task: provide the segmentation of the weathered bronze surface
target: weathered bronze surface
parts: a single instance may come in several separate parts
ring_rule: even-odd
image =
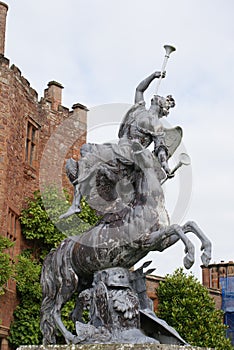
[[[201,241],[203,253],[201,257],[204,266],[209,263],[211,255],[211,243],[195,222],[190,221],[182,226],[174,224],[170,225],[169,219],[164,203],[164,196],[161,184],[163,180],[174,176],[168,165],[168,160],[181,142],[182,131],[180,127],[165,129],[159,119],[169,114],[169,109],[175,105],[173,97],[169,95],[165,98],[157,95],[152,98],[149,110],[146,109],[143,93],[154,79],[162,77],[160,72],[155,72],[141,82],[136,89],[135,103],[126,114],[120,126],[118,144],[86,144],[81,149],[81,158],[79,163],[69,159],[66,167],[68,175],[75,187],[73,204],[67,213],[62,215],[60,219],[80,211],[79,203],[82,196],[85,196],[90,206],[102,215],[102,219],[93,227],[80,236],[66,238],[56,250],[51,251],[44,261],[41,280],[43,292],[41,312],[41,328],[45,344],[56,344],[56,330],[60,330],[67,343],[149,343],[187,344],[179,334],[164,321],[157,318],[147,297],[146,292],[143,268],[131,273],[127,271],[151,250],[163,251],[180,240],[185,244],[184,266],[189,269],[194,262],[194,246],[185,234],[192,231]],[[71,334],[65,327],[61,319],[61,309],[76,291],[78,291],[77,303],[71,317],[76,324],[77,335]],[[85,325],[82,320],[83,309],[89,309],[90,322]],[[147,147],[151,144],[155,145],[152,153]]]

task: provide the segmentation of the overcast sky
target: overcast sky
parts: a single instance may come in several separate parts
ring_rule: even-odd
[[[110,104],[112,112],[114,104],[121,106],[132,103],[136,85],[150,73],[161,68],[164,55],[163,44],[173,44],[177,50],[171,54],[167,67],[167,75],[161,84],[159,93],[163,95],[172,94],[176,101],[176,107],[171,111],[168,121],[171,125],[180,125],[184,131],[183,143],[192,160],[192,182],[193,188],[190,203],[183,222],[190,219],[196,221],[213,243],[212,262],[216,262],[234,260],[234,241],[233,236],[234,214],[234,191],[233,187],[234,161],[234,143],[233,139],[234,127],[233,105],[234,95],[234,43],[233,0],[162,0],[117,0],[42,0],[38,1],[26,0],[8,0],[9,9],[8,13],[5,55],[20,69],[25,77],[41,97],[49,81],[56,80],[64,86],[63,95],[63,105],[70,108],[77,102],[84,104],[92,111],[99,105]],[[181,266],[184,253],[182,244],[178,243],[173,247],[162,253],[152,253],[157,274],[171,273],[177,267]],[[89,125],[96,128],[90,137],[93,141],[96,133],[97,142],[110,140],[116,138],[117,125],[122,116],[113,112],[107,119],[95,114],[95,120],[89,120]],[[175,193],[181,191],[177,178],[166,187],[166,196],[171,214],[176,200]],[[195,265],[192,270],[199,277],[199,252],[197,252]],[[154,93],[155,83],[153,83],[146,95],[147,100]],[[198,241],[190,236],[199,251]],[[108,132],[103,123],[111,123]]]

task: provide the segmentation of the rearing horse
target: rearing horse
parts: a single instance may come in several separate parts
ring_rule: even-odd
[[[89,145],[89,151],[85,153],[79,162],[79,174],[78,181],[80,194],[86,196],[88,203],[103,215],[102,219],[93,227],[81,235],[65,239],[56,250],[51,251],[46,258],[43,265],[41,279],[43,296],[41,310],[41,327],[44,344],[55,344],[57,327],[61,332],[67,343],[77,343],[81,340],[66,329],[61,319],[61,309],[76,291],[80,292],[91,286],[94,272],[104,269],[114,267],[130,268],[151,251],[163,251],[181,239],[185,246],[184,266],[189,269],[194,262],[194,247],[185,234],[191,231],[201,240],[203,253],[201,258],[204,265],[208,265],[211,257],[211,243],[195,222],[190,221],[182,226],[175,224],[171,226],[164,204],[164,195],[160,182],[167,172],[170,177],[170,172],[167,162],[168,157],[174,152],[181,139],[181,128],[165,130],[159,122],[159,118],[168,113],[169,108],[174,106],[174,101],[171,96],[164,98],[157,96],[152,100],[151,109],[147,112],[142,101],[143,93],[153,79],[161,75],[157,71],[142,82],[137,88],[135,104],[126,115],[120,128],[118,144]],[[150,152],[146,147],[154,141],[154,153]],[[74,310],[72,317],[75,322],[79,316],[79,311]]]

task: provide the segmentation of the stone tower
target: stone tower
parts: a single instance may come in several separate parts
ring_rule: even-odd
[[[5,51],[5,40],[6,24],[6,20],[8,8],[8,5],[2,2],[0,2],[0,55],[4,55]]]

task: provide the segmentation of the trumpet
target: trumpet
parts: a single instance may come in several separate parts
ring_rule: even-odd
[[[170,54],[176,50],[176,48],[170,45],[164,45],[164,50],[165,48],[166,53],[164,57],[164,59],[161,69],[161,73],[163,73],[165,70]],[[158,78],[155,92],[155,95],[157,95],[159,87],[160,84],[162,79],[162,75],[161,75],[159,79]]]

